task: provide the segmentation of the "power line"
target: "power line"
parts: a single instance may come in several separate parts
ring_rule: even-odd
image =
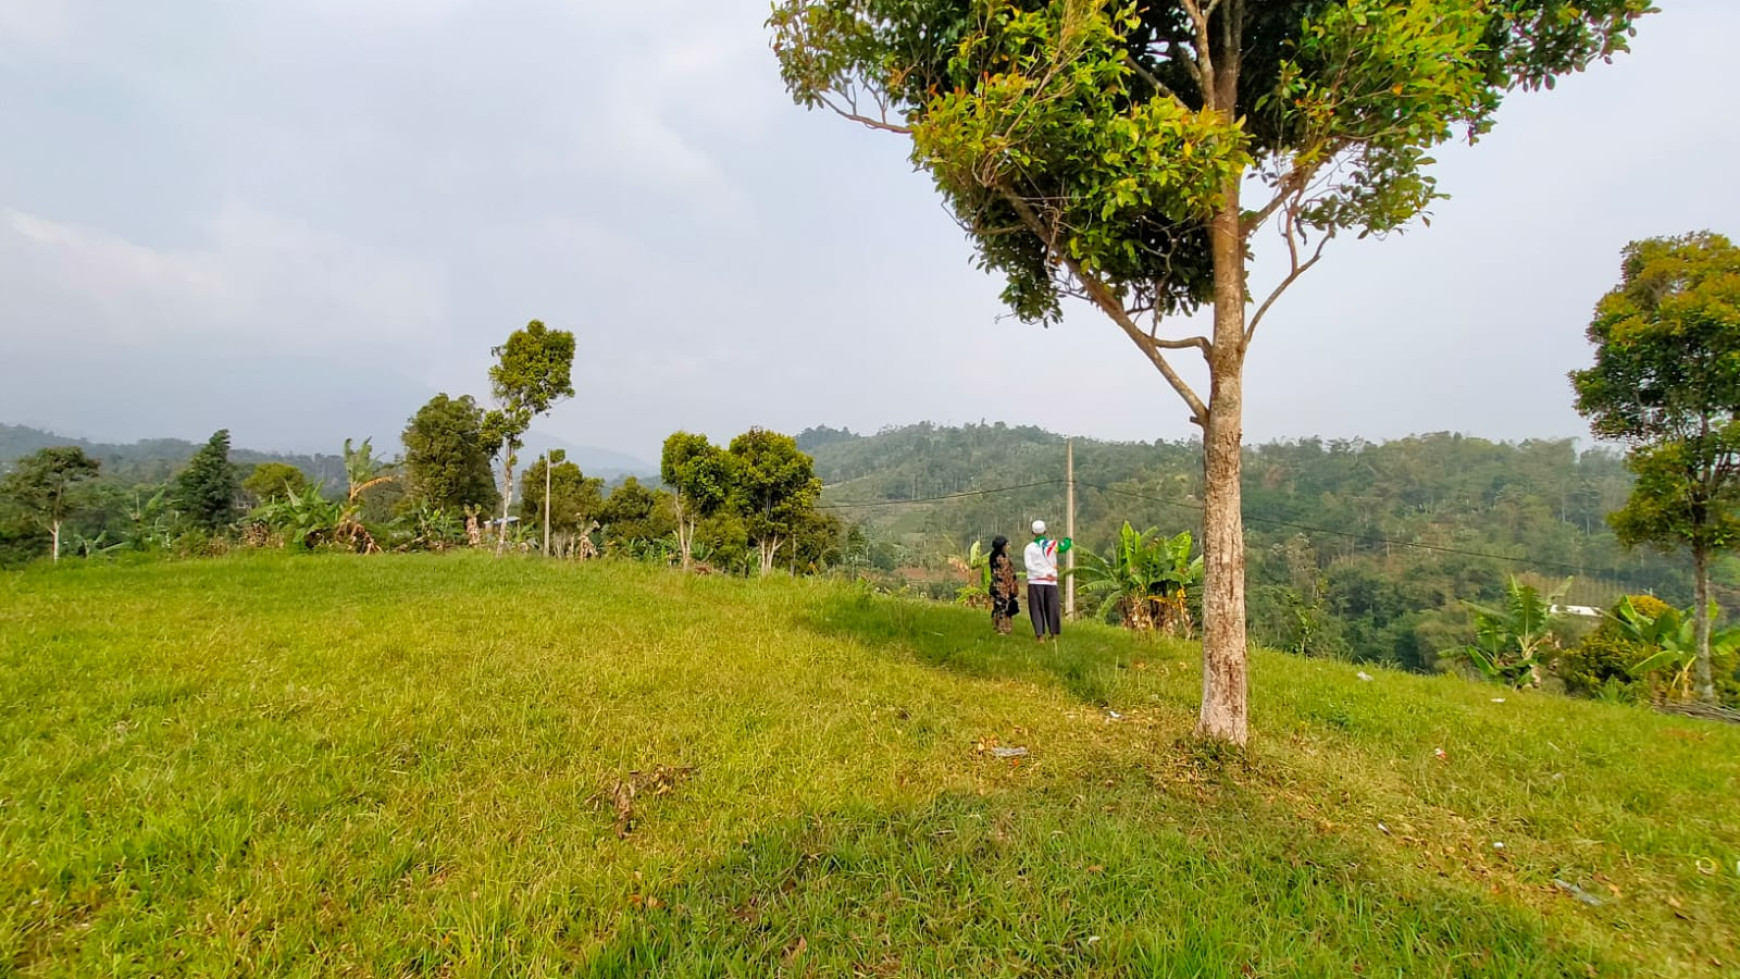
[[[940,496],[869,503],[847,503],[818,505],[815,509],[856,509],[900,506],[954,500],[992,495],[1037,487],[1061,485],[1065,483],[1065,479],[1054,479],[1005,487],[974,491],[968,491]]]

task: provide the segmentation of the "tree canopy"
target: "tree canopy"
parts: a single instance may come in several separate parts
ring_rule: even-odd
[[[82,448],[75,446],[45,447],[19,461],[0,483],[0,500],[50,533],[50,557],[57,561],[60,555],[62,525],[78,506],[78,488],[99,475],[100,461],[86,455]]]
[[[228,429],[215,432],[205,445],[200,448],[176,478],[174,495],[177,506],[189,521],[208,532],[220,532],[236,519],[240,485],[237,468],[230,460],[230,435]]]
[[[432,398],[409,419],[401,437],[405,448],[404,466],[414,502],[460,514],[468,507],[492,507],[500,498],[489,463],[493,447],[484,438],[484,411],[469,394],[455,398],[441,392]]]
[[[1601,299],[1587,334],[1595,348],[1596,364],[1572,374],[1579,411],[1590,419],[1594,434],[1631,445],[1628,466],[1638,478],[1628,504],[1609,519],[1624,542],[1691,550],[1697,587],[1694,609],[1699,637],[1698,688],[1702,700],[1716,697],[1710,665],[1709,556],[1740,541],[1740,250],[1724,237],[1706,232],[1634,242],[1624,250],[1620,285]]]

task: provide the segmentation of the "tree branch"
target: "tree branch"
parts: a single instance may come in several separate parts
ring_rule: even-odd
[[[1168,339],[1156,337],[1152,332],[1147,337],[1158,349],[1185,349],[1196,348],[1201,350],[1206,358],[1212,351],[1212,343],[1207,337],[1201,336],[1179,339]]]
[[[1134,72],[1162,95],[1170,98],[1182,106],[1188,107],[1180,96],[1149,70],[1134,56],[1126,53],[1125,58]]]
[[[1290,209],[1285,224],[1285,232],[1290,258],[1290,272],[1261,305],[1247,327],[1241,347],[1241,351],[1248,348],[1260,323],[1273,305],[1290,286],[1313,267],[1321,258],[1328,243],[1333,237],[1333,231],[1326,231],[1312,256],[1301,264],[1296,224],[1296,211]]]
[[[1000,194],[1032,232],[1040,238],[1049,253],[1063,263],[1082,286],[1088,299],[1104,311],[1144,353],[1192,411],[1191,421],[1206,429],[1209,415],[1206,404],[1172,366],[1161,352],[1165,343],[1167,349],[1199,347],[1207,359],[1212,349],[1205,338],[1201,344],[1187,341],[1161,341],[1144,332],[1123,307],[1110,287],[1087,271],[1072,257],[1054,246],[1054,236],[1043,220],[1024,199],[1006,190],[998,190]]]
[[[851,109],[843,108],[837,105],[825,95],[817,95],[818,100],[826,107],[844,118],[861,124],[871,129],[907,135],[911,135],[913,131],[911,127],[903,126],[888,122],[885,117],[880,119],[863,115]]]
[[[1216,79],[1208,16],[1198,0],[1180,0],[1195,29],[1197,54],[1195,65],[1206,108],[1221,109],[1215,83]],[[1213,3],[1219,0],[1211,0],[1210,11]]]

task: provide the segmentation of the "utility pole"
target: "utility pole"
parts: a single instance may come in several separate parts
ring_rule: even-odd
[[[547,559],[550,555],[551,537],[550,519],[552,475],[551,453],[547,449],[545,458],[546,468],[546,485],[542,508],[543,524],[543,554]]]
[[[1070,620],[1075,619],[1075,579],[1073,573],[1075,566],[1075,550],[1073,545],[1073,538],[1075,531],[1075,484],[1073,458],[1073,439],[1067,439],[1066,444],[1066,481],[1067,487],[1065,536],[1072,541],[1071,549],[1065,553],[1066,571],[1065,582],[1064,609],[1065,617]]]

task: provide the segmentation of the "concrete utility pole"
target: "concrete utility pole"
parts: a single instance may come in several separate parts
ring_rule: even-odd
[[[1075,579],[1073,573],[1075,566],[1075,550],[1073,544],[1075,529],[1075,486],[1073,456],[1073,438],[1066,441],[1066,481],[1067,487],[1065,536],[1072,541],[1071,549],[1065,553],[1066,570],[1064,602],[1065,617],[1070,620],[1075,619]]]
[[[547,449],[545,458],[546,468],[546,485],[542,508],[543,514],[543,557],[550,557],[551,534],[550,519],[552,476],[551,454]]]

